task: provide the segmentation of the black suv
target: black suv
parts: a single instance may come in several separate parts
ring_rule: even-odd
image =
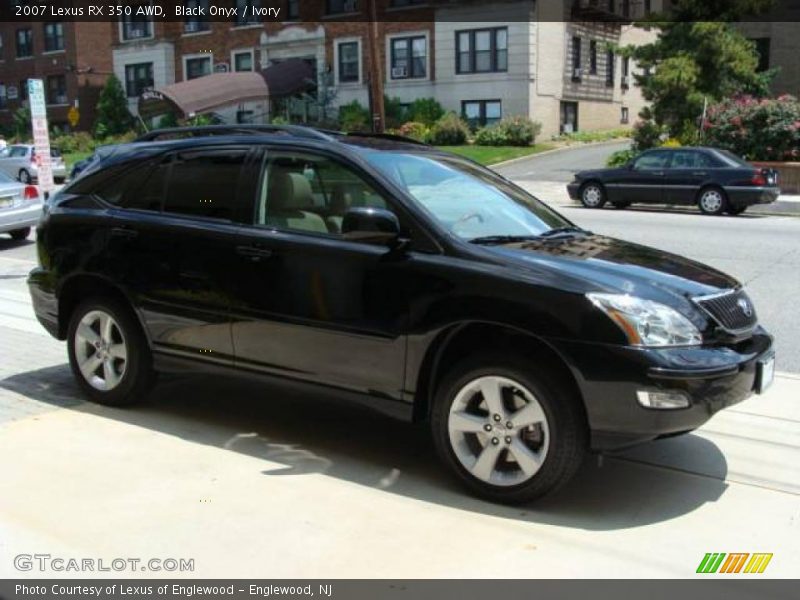
[[[240,128],[224,127],[158,131],[112,150],[51,200],[38,229],[39,265],[28,279],[37,317],[51,334],[67,342],[70,363],[78,383],[91,399],[108,405],[126,405],[144,398],[158,372],[193,370],[252,374],[357,402],[402,419],[429,422],[440,457],[462,481],[483,497],[506,502],[526,501],[557,488],[573,475],[587,450],[603,451],[694,430],[717,411],[766,388],[773,378],[772,338],[758,325],[753,306],[736,279],[682,257],[584,231],[497,174],[472,162],[402,138],[367,134],[345,135],[289,126]]]

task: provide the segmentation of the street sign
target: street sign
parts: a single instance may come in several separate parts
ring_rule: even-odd
[[[51,192],[54,188],[54,184],[52,172],[51,156],[44,90],[42,79],[29,79],[27,83],[36,158],[39,185],[44,192]]]
[[[73,106],[69,109],[67,116],[69,122],[72,127],[76,127],[80,119],[80,113],[77,107]]]

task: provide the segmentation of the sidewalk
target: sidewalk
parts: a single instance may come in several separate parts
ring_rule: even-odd
[[[553,181],[517,181],[515,183],[541,200],[556,206],[579,206],[579,201],[569,199],[566,187],[566,183]],[[776,202],[770,204],[750,206],[747,210],[747,214],[778,215],[783,215],[787,216],[800,215],[800,195],[781,195]],[[683,209],[696,211],[696,207],[690,207],[670,206],[670,209]]]

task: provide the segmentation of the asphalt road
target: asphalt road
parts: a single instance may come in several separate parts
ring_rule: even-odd
[[[581,170],[605,167],[608,156],[614,152],[629,147],[630,141],[608,143],[580,146],[546,154],[511,164],[498,170],[511,179],[517,181],[535,181],[539,180],[567,182],[572,181],[574,173]]]

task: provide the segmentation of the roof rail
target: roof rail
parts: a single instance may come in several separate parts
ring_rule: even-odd
[[[134,141],[138,142],[155,141],[172,136],[184,135],[190,137],[199,137],[221,135],[254,135],[276,133],[281,133],[293,136],[324,141],[334,141],[335,138],[328,134],[308,127],[293,125],[272,125],[238,124],[236,125],[213,125],[189,127],[180,127],[157,129],[144,134]]]
[[[400,142],[418,145],[428,146],[430,145],[426,143],[413,138],[395,134],[385,133],[363,132],[355,131],[353,132],[349,132],[345,135],[351,136],[373,138],[383,139]]]

